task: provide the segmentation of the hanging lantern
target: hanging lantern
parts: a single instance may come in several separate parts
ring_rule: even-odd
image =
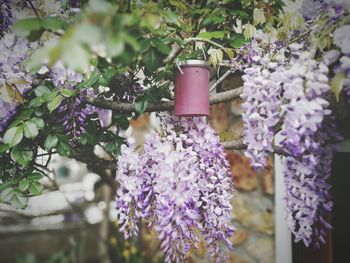
[[[210,69],[209,65],[206,61],[200,60],[188,60],[177,64],[174,69],[175,71],[175,114],[178,116],[205,116],[209,115],[209,77]]]

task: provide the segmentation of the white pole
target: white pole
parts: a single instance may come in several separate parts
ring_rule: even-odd
[[[291,233],[288,229],[286,221],[285,203],[284,198],[285,196],[284,181],[282,172],[281,159],[278,155],[275,155],[275,239],[276,259],[275,263],[292,263],[292,244]],[[277,140],[275,141],[280,141],[280,136],[276,136]]]

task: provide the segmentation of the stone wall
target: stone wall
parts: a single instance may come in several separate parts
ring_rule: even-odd
[[[236,233],[232,240],[235,246],[235,250],[230,253],[230,262],[235,263],[274,263],[275,254],[274,241],[274,202],[273,161],[269,160],[265,170],[259,173],[255,172],[250,166],[250,160],[244,157],[242,152],[227,151],[235,184],[237,190],[233,199],[233,216],[236,229]],[[212,126],[218,133],[223,141],[242,138],[242,121],[240,117],[241,112],[239,100],[234,102],[215,105],[211,107],[210,121]]]

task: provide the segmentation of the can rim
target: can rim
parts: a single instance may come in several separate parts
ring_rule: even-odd
[[[203,67],[209,69],[210,69],[210,66],[208,62],[204,60],[191,59],[191,60],[180,61],[174,64],[175,69],[176,68],[179,67],[189,67],[194,66]]]

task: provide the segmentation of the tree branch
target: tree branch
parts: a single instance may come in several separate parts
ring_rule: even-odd
[[[214,85],[210,87],[209,92],[212,92],[224,79],[230,75],[230,74],[235,72],[235,70],[231,69],[229,70],[228,70],[213,84]]]
[[[31,0],[26,0],[29,4],[34,12],[37,18],[40,18],[40,16],[37,11]]]
[[[131,113],[132,112],[136,112],[135,105],[132,103],[118,102],[92,98],[93,97],[88,97],[86,103],[102,108],[111,110]],[[210,98],[210,104],[217,104],[221,102],[225,102],[233,100],[239,98],[242,92],[242,87],[236,89],[214,94]],[[147,112],[170,111],[174,109],[174,101],[164,101],[156,103],[152,104],[149,104],[145,112]]]
[[[189,38],[185,39],[185,44],[192,42],[205,42],[217,47],[224,51],[228,56],[227,49],[225,47],[211,40],[205,38],[197,37],[191,37],[193,38]]]
[[[243,142],[242,140],[237,140],[233,141],[221,142],[221,143],[227,151],[228,150],[243,150],[247,149],[247,147]],[[288,156],[288,153],[284,151],[282,147],[273,145],[275,146],[273,146],[274,153],[280,155],[284,156]]]
[[[177,46],[173,52],[173,54],[171,54],[166,58],[162,61],[166,64],[173,62],[185,48],[185,44],[186,45],[193,42],[205,42],[217,47],[224,51],[226,55],[227,54],[228,55],[227,51],[225,47],[211,40],[205,38],[197,37],[192,37],[190,38],[184,39],[184,44],[180,46]],[[181,37],[182,39],[182,36]]]

